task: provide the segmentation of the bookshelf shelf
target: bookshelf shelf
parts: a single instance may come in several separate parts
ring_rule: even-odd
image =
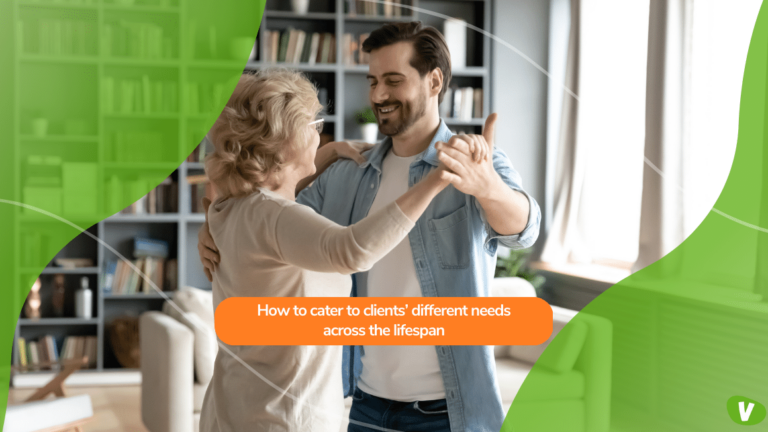
[[[365,22],[382,23],[391,22],[410,21],[414,18],[411,16],[392,17],[380,16],[376,16],[354,15],[345,15],[344,20],[352,22]]]
[[[118,300],[153,300],[164,299],[165,297],[159,294],[119,294],[115,295],[111,294],[104,294],[104,299],[109,301]],[[168,296],[173,293],[168,293],[167,296]]]
[[[180,219],[178,214],[156,214],[152,215],[115,215],[110,217],[103,222],[108,223],[143,223],[141,222],[150,223],[163,223],[176,222]]]
[[[78,64],[89,64],[96,65],[100,58],[93,56],[76,56],[54,55],[24,54],[19,57],[20,62],[31,63],[55,63]]]
[[[137,119],[159,119],[176,120],[181,116],[177,113],[109,113],[104,115],[105,118]]]
[[[237,61],[231,60],[227,61],[223,60],[193,60],[184,62],[182,62],[182,65],[195,68],[214,68],[230,69],[233,67],[240,67],[244,66],[243,61]]]
[[[311,65],[307,63],[301,63],[295,64],[291,63],[251,62],[247,62],[245,69],[248,70],[256,70],[268,67],[285,67],[302,71],[311,72],[335,72],[339,69],[336,64],[327,63],[323,64],[317,64]]]
[[[274,11],[269,10],[264,13],[267,18],[279,19],[300,20],[336,20],[336,13],[310,12],[304,14],[299,14],[287,11]]]
[[[186,162],[187,169],[190,170],[197,170],[204,169],[204,162]]]
[[[469,120],[460,120],[452,118],[444,118],[445,123],[449,126],[483,126],[485,121],[485,120],[480,118],[476,118]]]
[[[47,326],[86,325],[96,325],[100,322],[98,318],[85,319],[83,318],[41,318],[37,319],[21,318],[19,320],[19,324],[23,326]]]
[[[98,4],[85,4],[71,3],[59,2],[55,3],[51,2],[38,2],[24,1],[22,2],[18,2],[18,6],[25,8],[42,8],[51,9],[51,8],[60,9],[93,10],[94,11],[98,9]]]
[[[40,274],[48,275],[49,274],[99,274],[99,268],[95,267],[67,268],[49,267],[45,267]],[[19,273],[28,274],[33,274],[38,272],[38,269],[28,268],[22,268]]]
[[[91,135],[48,135],[39,137],[32,135],[20,135],[19,139],[23,141],[31,141],[54,142],[98,142],[99,137]]]
[[[174,14],[178,14],[180,11],[178,7],[166,6],[154,6],[132,5],[125,5],[107,4],[103,5],[105,11],[123,11],[146,12],[153,13]]]
[[[155,59],[133,58],[111,57],[104,57],[104,61],[106,65],[125,66],[135,66],[139,65],[144,66],[168,68],[179,67],[180,63],[178,59]]]
[[[172,170],[176,168],[176,165],[172,163],[126,163],[108,162],[104,162],[104,170],[127,170],[131,171],[138,170],[165,170],[170,169]]]
[[[488,75],[488,69],[484,67],[466,67],[468,68],[456,69],[452,70],[452,75],[455,77],[482,77]]]
[[[205,215],[202,213],[193,213],[185,217],[186,222],[197,223],[201,223],[205,222]]]

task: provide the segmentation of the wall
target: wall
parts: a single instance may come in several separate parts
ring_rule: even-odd
[[[499,114],[496,136],[496,144],[507,153],[516,169],[522,175],[524,188],[536,199],[542,209],[542,216],[545,211],[545,197],[547,102],[548,79],[542,72],[515,52],[495,40],[492,44],[492,109]],[[494,5],[492,30],[495,35],[516,48],[546,70],[548,63],[549,25],[549,2],[538,0],[497,0]],[[546,226],[542,223],[541,237],[536,247],[541,247]]]

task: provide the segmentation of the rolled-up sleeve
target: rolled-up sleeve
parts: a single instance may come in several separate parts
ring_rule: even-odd
[[[538,238],[541,218],[540,207],[534,198],[523,189],[521,175],[513,168],[509,159],[502,149],[494,148],[493,161],[494,168],[507,186],[516,191],[523,193],[529,201],[529,212],[526,226],[520,233],[512,235],[502,235],[496,232],[489,224],[484,210],[477,199],[472,198],[479,213],[485,227],[486,235],[483,248],[490,254],[494,254],[499,244],[512,249],[524,249],[532,246]]]

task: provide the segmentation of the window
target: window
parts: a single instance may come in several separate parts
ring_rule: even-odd
[[[627,267],[637,259],[642,195],[645,136],[645,112],[649,1],[616,2],[609,0],[582,0],[577,143],[585,148],[585,176],[579,221],[584,242],[571,253],[571,261]],[[729,173],[736,146],[740,92],[747,50],[761,0],[687,0],[690,23],[687,36],[687,101],[684,111],[686,138],[681,143],[683,155],[683,235],[689,236],[709,212],[720,193]]]
[[[584,224],[586,254],[595,262],[608,259],[633,263],[637,256],[640,215],[640,199],[642,190],[646,73],[649,5],[649,0],[622,2],[610,0],[589,0],[582,3],[581,40],[577,142],[585,147],[587,156],[581,218]]]

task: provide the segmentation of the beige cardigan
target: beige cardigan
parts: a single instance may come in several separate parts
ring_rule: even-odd
[[[368,270],[404,238],[414,225],[394,202],[352,226],[342,227],[319,215],[310,208],[288,200],[266,189],[243,198],[218,200],[209,208],[208,217],[211,234],[221,254],[221,264],[214,274],[213,287],[214,310],[219,303],[228,297],[256,297],[349,296],[351,287],[350,277],[341,275]],[[223,349],[219,350],[215,361],[214,374],[204,399],[200,423],[200,432],[239,431],[334,431],[338,431],[342,422],[343,408],[341,365],[341,346],[226,346],[242,363]]]

